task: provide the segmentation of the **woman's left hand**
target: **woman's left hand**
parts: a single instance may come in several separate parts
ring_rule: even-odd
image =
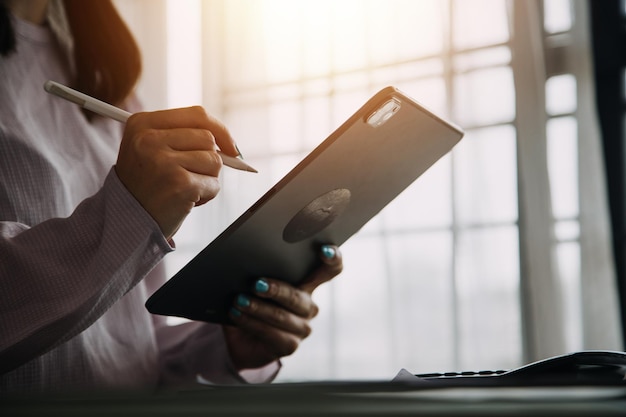
[[[336,246],[322,246],[320,256],[322,263],[301,285],[295,287],[283,281],[266,278],[256,280],[254,296],[241,294],[234,301],[230,316],[234,324],[233,326],[224,326],[224,333],[232,361],[237,370],[259,368],[296,351],[301,341],[311,334],[310,320],[316,316],[320,308],[312,301],[312,293],[317,287],[340,273],[343,267],[341,254]]]

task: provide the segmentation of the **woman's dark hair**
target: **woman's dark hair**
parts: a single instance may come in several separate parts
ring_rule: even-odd
[[[72,87],[78,90],[112,104],[119,105],[127,98],[134,88],[141,72],[141,61],[139,49],[131,33],[110,0],[64,0],[65,10],[74,43],[74,61],[76,78]],[[6,56],[15,50],[15,37],[8,10],[1,0],[0,3],[0,54]]]
[[[15,47],[15,35],[12,26],[11,21],[8,10],[5,5],[3,1],[0,1],[0,55],[5,56],[14,51]]]

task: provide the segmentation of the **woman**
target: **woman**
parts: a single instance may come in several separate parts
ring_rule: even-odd
[[[215,383],[270,381],[279,369],[279,358],[292,353],[310,332],[309,322],[319,310],[310,297],[314,289],[340,272],[343,263],[336,247],[328,246],[321,251],[322,266],[299,288],[267,278],[259,279],[252,293],[233,302],[232,327],[195,322],[169,328],[162,317],[150,316],[143,306],[147,297],[165,281],[160,260],[174,248],[172,238],[192,208],[210,201],[219,191],[218,176],[222,165],[216,149],[237,157],[240,153],[224,125],[198,107],[132,115],[122,132],[119,124],[82,111],[76,106],[43,93],[43,82],[52,79],[134,112],[138,111],[132,92],[140,72],[139,53],[131,35],[109,0],[88,1],[0,0],[0,391],[33,391],[137,387],[193,383],[198,376]]]

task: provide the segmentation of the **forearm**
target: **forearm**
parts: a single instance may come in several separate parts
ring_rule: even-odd
[[[276,361],[262,368],[238,372],[233,365],[230,358],[221,326],[215,324],[196,322],[190,322],[175,326],[163,326],[157,330],[158,342],[161,354],[161,366],[162,384],[166,386],[176,386],[193,384],[199,381],[215,384],[235,384],[272,382],[280,368],[280,362]]]
[[[73,337],[94,322],[116,301],[142,279],[170,248],[153,221],[119,182],[114,173],[110,173],[102,189],[92,197],[86,200],[67,219],[52,219],[31,228],[15,222],[0,222],[0,372],[5,372]]]

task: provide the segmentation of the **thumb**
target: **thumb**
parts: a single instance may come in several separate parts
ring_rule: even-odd
[[[322,245],[319,256],[322,262],[320,266],[313,271],[299,287],[300,289],[309,293],[310,295],[320,285],[330,280],[341,272],[343,268],[342,257],[341,253],[338,247],[334,245]]]

